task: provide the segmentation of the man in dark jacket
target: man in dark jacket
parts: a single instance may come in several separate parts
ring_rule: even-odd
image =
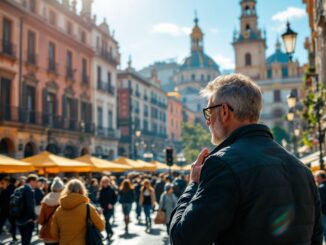
[[[1,192],[0,197],[0,235],[6,221],[9,220],[10,225],[10,229],[13,241],[16,241],[16,223],[14,218],[9,215],[9,206],[10,198],[13,193],[15,189],[15,185],[14,184],[16,180],[13,178],[6,177],[2,180],[4,183],[4,190]]]
[[[222,76],[209,83],[201,93],[208,98],[208,108],[204,108],[204,115],[212,136],[212,141],[217,147],[210,154],[205,148],[191,168],[190,183],[179,200],[176,208],[171,216],[170,229],[170,238],[172,245],[202,245],[215,244],[222,245],[245,244],[255,245],[284,244],[322,244],[322,228],[320,202],[317,189],[311,171],[302,164],[299,160],[276,143],[268,127],[258,124],[262,103],[262,97],[259,87],[247,77],[239,74],[234,74],[226,76]]]
[[[161,173],[159,176],[159,180],[155,183],[155,190],[156,200],[160,200],[161,195],[164,191],[165,184],[164,179],[164,174]]]
[[[323,221],[323,223],[324,239],[326,243],[326,172],[323,170],[322,170],[315,173],[315,180],[318,186],[318,189],[320,197],[322,213]]]
[[[36,217],[35,210],[35,205],[34,190],[37,186],[38,177],[36,175],[32,174],[27,177],[26,184],[22,187],[23,195],[24,210],[23,215],[16,220],[21,236],[21,244],[24,245],[29,245],[31,241],[32,235],[34,229]]]

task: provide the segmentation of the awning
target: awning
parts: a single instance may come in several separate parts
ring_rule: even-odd
[[[311,169],[312,171],[316,171],[320,170],[320,161],[318,156],[318,159],[312,162],[311,163]],[[324,163],[325,165],[326,161],[326,157],[323,157]]]
[[[169,170],[170,167],[167,165],[163,163],[156,161],[152,161],[153,164],[155,164],[158,170]],[[172,171],[179,171],[183,170],[183,168],[174,164],[171,168]]]
[[[46,151],[43,152],[28,158],[22,159],[22,161],[30,163],[36,168],[43,171],[47,173],[53,173],[53,174],[61,172],[91,172],[93,168],[94,167],[90,164],[70,159],[52,154]]]
[[[300,159],[301,162],[306,165],[309,164],[310,164],[314,161],[318,160],[319,158],[320,152],[318,151],[319,152],[315,152],[305,156]]]
[[[113,161],[114,163],[123,164],[131,167],[133,169],[131,170],[142,171],[152,171],[153,167],[151,166],[147,166],[145,165],[141,162],[129,159],[125,157],[119,157],[121,158],[116,159]]]
[[[93,165],[93,172],[101,172],[106,171],[118,173],[116,172],[120,172],[119,173],[127,171],[132,169],[131,167],[123,164],[120,164],[116,163],[106,160],[91,156],[92,155],[85,155],[75,159],[75,160]]]
[[[143,171],[156,171],[157,169],[156,165],[151,163],[146,162],[142,160],[137,160],[137,162],[141,163],[146,170]]]
[[[4,155],[0,155],[0,172],[3,173],[17,173],[28,172],[32,172],[36,169],[29,163],[28,163],[14,159]]]

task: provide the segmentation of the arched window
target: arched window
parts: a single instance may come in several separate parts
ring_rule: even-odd
[[[246,53],[245,56],[245,66],[251,66],[252,62],[251,58],[251,54],[250,53]]]
[[[245,28],[248,33],[251,29],[249,24],[247,24]]]
[[[245,15],[250,15],[250,7],[247,5],[245,8]]]

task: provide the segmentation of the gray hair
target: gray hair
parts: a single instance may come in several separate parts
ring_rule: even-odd
[[[236,118],[241,121],[247,120],[254,121],[258,121],[262,107],[262,96],[260,88],[248,77],[241,74],[231,74],[229,75],[219,76],[214,80],[208,83],[208,85],[200,92],[203,97],[212,98],[215,103],[225,103],[232,107]]]

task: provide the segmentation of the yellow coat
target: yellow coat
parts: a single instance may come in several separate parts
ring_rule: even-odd
[[[51,227],[51,233],[54,238],[58,240],[60,245],[85,245],[86,225],[86,204],[89,203],[89,199],[81,194],[74,193],[70,193],[70,194],[60,199],[60,205],[53,217]],[[90,205],[90,216],[93,224],[98,230],[103,231],[105,227],[105,223],[92,205]]]

